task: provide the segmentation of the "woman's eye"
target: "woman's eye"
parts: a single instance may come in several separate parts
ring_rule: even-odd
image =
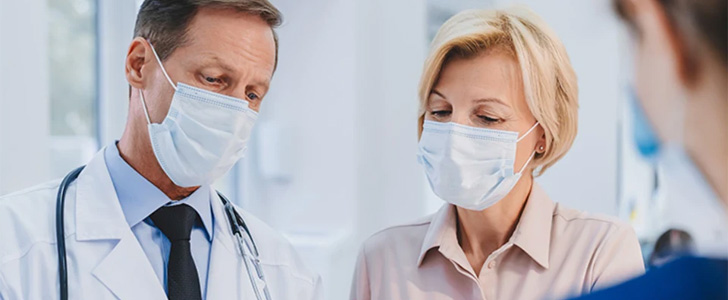
[[[450,115],[451,111],[443,110],[440,110],[436,111],[432,111],[431,114],[436,117],[445,117]]]
[[[260,97],[256,94],[251,92],[247,94],[248,99],[253,100],[258,100],[259,98]]]
[[[496,118],[492,118],[487,116],[483,116],[479,115],[478,118],[479,118],[486,123],[495,123],[500,121],[500,120]]]

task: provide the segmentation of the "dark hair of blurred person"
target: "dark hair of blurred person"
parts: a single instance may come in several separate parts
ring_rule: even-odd
[[[692,237],[688,232],[678,229],[669,229],[662,234],[657,240],[653,251],[649,258],[648,263],[650,268],[661,266],[672,261],[677,258],[684,256],[689,255],[694,253],[695,244]]]

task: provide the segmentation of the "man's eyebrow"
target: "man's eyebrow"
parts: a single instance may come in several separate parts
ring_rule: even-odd
[[[231,74],[237,74],[236,70],[233,66],[229,64],[221,57],[213,53],[211,54],[203,54],[202,63],[205,64],[213,64],[218,67]],[[250,85],[259,87],[263,89],[263,93],[267,93],[270,87],[270,78],[273,75],[263,75],[253,81]]]
[[[205,63],[212,63],[219,67],[225,71],[231,73],[236,73],[235,69],[223,59],[218,56],[214,54],[210,55],[205,55],[201,60]]]
[[[254,86],[258,86],[262,88],[263,89],[262,93],[267,93],[269,89],[270,85],[270,80],[256,80],[252,82],[253,87]]]

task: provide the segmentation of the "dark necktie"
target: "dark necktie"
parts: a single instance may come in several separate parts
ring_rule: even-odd
[[[201,295],[199,279],[194,261],[191,254],[190,239],[191,230],[198,216],[195,210],[191,207],[185,204],[170,206],[159,208],[150,216],[155,226],[169,239],[171,246],[167,268],[167,295],[169,300],[201,300]]]

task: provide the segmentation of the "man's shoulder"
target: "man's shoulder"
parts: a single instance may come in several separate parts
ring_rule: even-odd
[[[60,184],[61,180],[59,179],[54,180],[43,183],[21,190],[13,192],[12,193],[0,196],[0,205],[6,206],[10,205],[17,204],[17,201],[25,202],[35,200],[48,200],[48,195],[52,195],[54,200],[58,188]]]
[[[48,213],[49,209],[55,211],[57,191],[61,180],[54,180],[19,191],[8,194],[0,197],[0,231],[4,228],[7,222],[12,221],[17,221],[17,219],[27,219],[35,217],[43,216]],[[36,222],[43,220],[34,220]]]
[[[20,256],[36,243],[54,243],[55,239],[53,223],[55,218],[56,195],[60,180],[55,180],[0,197],[0,236],[4,237],[0,247],[0,264],[12,259],[16,256]]]

